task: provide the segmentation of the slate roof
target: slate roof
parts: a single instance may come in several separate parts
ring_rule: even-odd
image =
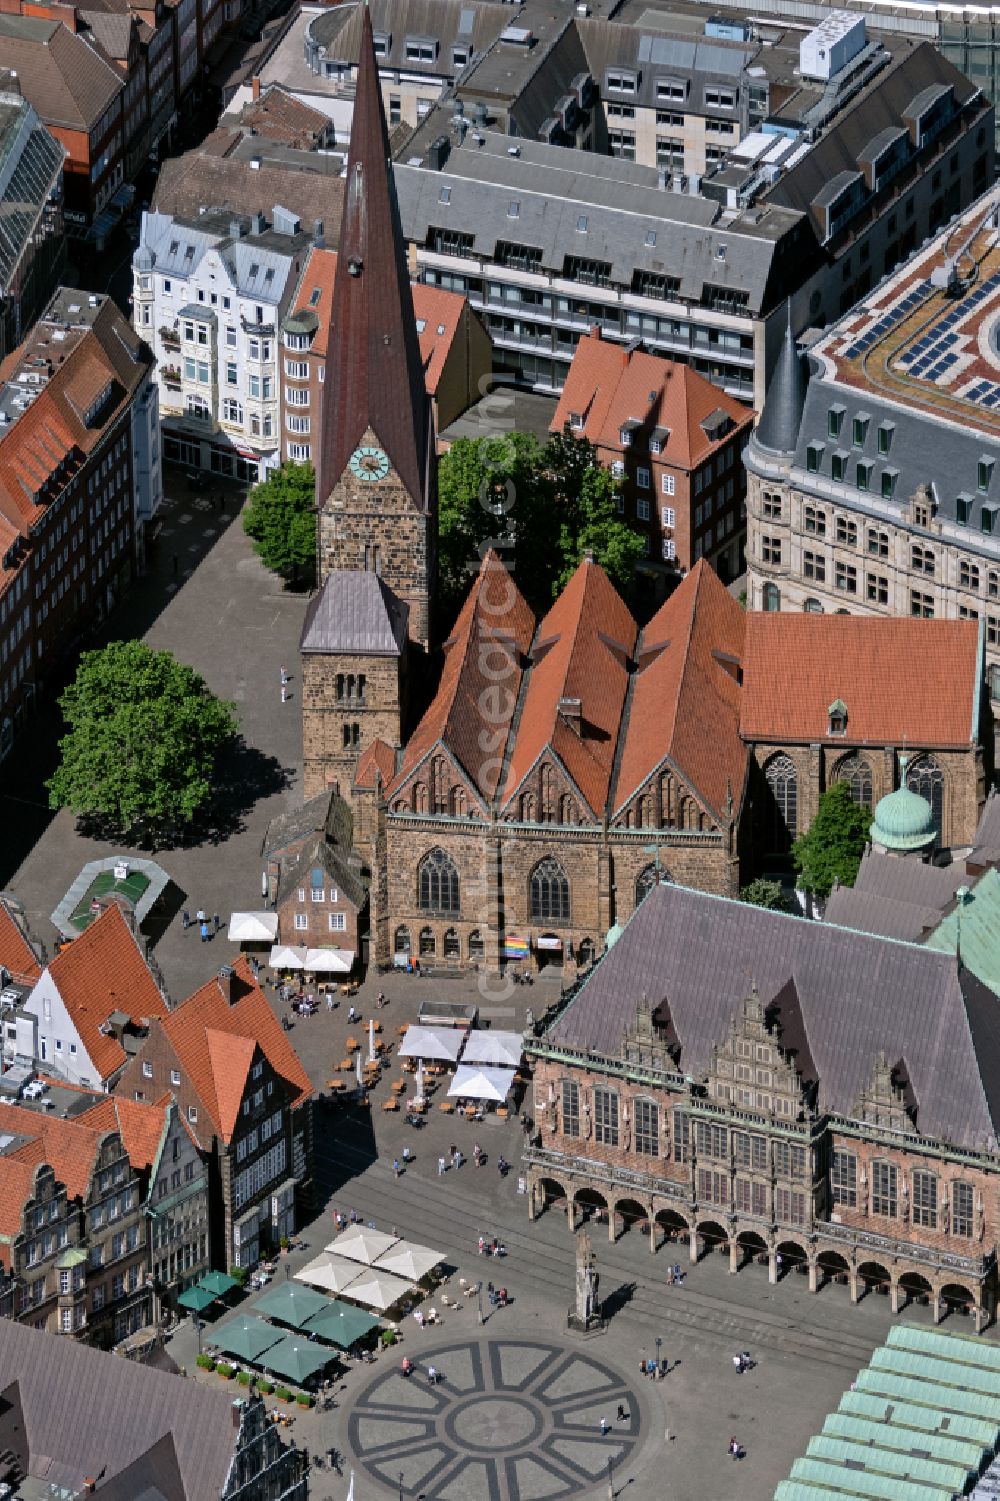
[[[217,977],[208,981],[158,1024],[173,1047],[216,1132],[228,1142],[233,1125],[232,1101],[243,1088],[253,1054],[252,1042],[258,1044],[276,1072],[290,1085],[292,1107],[302,1104],[312,1094],[312,1086],[295,1051],[276,1018],[242,955],[233,965],[242,992],[231,1006]],[[199,1125],[196,1132],[200,1143],[205,1144],[206,1134]]]
[[[101,1078],[106,1079],[125,1063],[127,1056],[118,1039],[99,1030],[115,1009],[124,1012],[137,1027],[153,1018],[166,1016],[169,1008],[148,967],[135,938],[117,905],[112,905],[50,961],[47,967],[83,1044]]]
[[[329,496],[366,431],[372,428],[414,504],[422,508],[433,504],[431,465],[432,419],[422,373],[407,263],[391,166],[378,66],[374,52],[371,13],[365,6],[361,17],[362,35],[339,242],[342,257],[335,280],[332,319],[336,335],[323,389],[317,496],[322,503]]]
[[[156,1447],[172,1435],[173,1460],[182,1479],[181,1501],[203,1501],[223,1494],[237,1434],[232,1419],[232,1392],[218,1391],[64,1338],[0,1319],[0,1426],[8,1402],[20,1402],[29,1452],[29,1475],[64,1474],[74,1493],[82,1493],[84,1479],[103,1475],[102,1493],[139,1498],[151,1480],[169,1484],[170,1467]],[[131,1467],[128,1491],[116,1488],[118,1480]],[[172,1501],[177,1492],[172,1488],[164,1493]],[[149,1454],[148,1464],[136,1463]]]
[[[0,967],[5,968],[13,978],[31,982],[37,979],[41,972],[41,964],[24,931],[1,897],[0,899]]]
[[[399,772],[387,791],[394,795],[432,748],[441,743],[448,749],[482,797],[489,799],[496,792],[501,771],[503,744],[512,722],[525,661],[532,639],[535,617],[495,552],[490,550],[444,647],[444,664],[435,697],[405,747]],[[493,697],[498,685],[502,685],[499,696]]]
[[[317,152],[296,152],[292,169],[270,165],[265,161],[255,170],[247,159],[190,152],[180,157],[166,159],[159,169],[152,207],[159,213],[196,219],[207,208],[240,215],[263,213],[270,219],[275,204],[281,204],[298,217],[309,231],[315,218],[322,218],[327,242],[336,243],[339,235],[344,193],[344,179],[331,173],[327,159]]]
[[[1000,1109],[1000,1008],[995,997],[966,970],[959,974],[954,956],[791,916],[672,885],[655,886],[626,925],[622,934],[544,1037],[547,1042],[618,1057],[625,1030],[634,1023],[639,1001],[666,1002],[680,1046],[680,1070],[699,1078],[710,1068],[712,1047],[723,1042],[755,983],[765,1006],[790,982],[795,986],[810,1051],[819,1075],[819,1110],[851,1116],[860,1093],[870,1083],[877,1057],[882,1051],[892,1065],[903,1058],[917,1105],[916,1127],[921,1133],[976,1150],[995,1150]]]
[[[613,802],[616,812],[666,757],[720,822],[727,817],[727,796],[740,805],[749,753],[739,737],[739,687],[736,679],[743,650],[745,614],[709,565],[702,559],[643,630],[639,648],[639,670],[635,682]]]
[[[753,437],[753,442],[772,452],[793,455],[796,447],[808,383],[808,375],[804,361],[799,351],[789,322],[780,353],[767,389],[763,410]]]
[[[349,850],[343,850],[332,844],[320,834],[306,843],[290,861],[282,863],[277,899],[279,904],[297,887],[309,886],[309,876],[312,868],[319,868],[327,875],[340,894],[358,911],[363,910],[368,898],[367,889],[358,872],[348,861]]]
[[[267,827],[262,845],[262,853],[269,855],[278,854],[312,834],[322,831],[345,847],[350,848],[352,840],[353,822],[350,805],[329,788],[303,804],[273,818]]]
[[[968,748],[978,739],[979,686],[982,675],[982,645],[977,621],[755,612],[747,614],[740,732],[745,741],[895,745]],[[839,697],[848,710],[846,736],[829,736],[829,707]]]
[[[712,441],[702,424],[720,410],[737,426],[751,427],[753,413],[688,366],[603,339],[597,328],[578,342],[551,426],[552,433],[561,433],[573,414],[583,418],[583,426],[574,426],[573,431],[598,446],[623,451],[619,433],[628,420],[640,420],[647,437],[654,427],[668,430],[657,462],[690,470],[701,464],[718,446],[732,438],[732,426],[724,437]],[[635,440],[645,449],[646,437]]]
[[[104,55],[81,34],[71,30],[60,21],[42,20],[36,17],[0,14],[0,53],[4,66],[17,72],[19,90],[46,124],[88,132],[96,125],[117,96],[124,92],[124,80]]]
[[[319,592],[311,599],[305,615],[300,638],[300,651],[307,653],[384,656],[400,657],[405,647],[409,606],[395,596],[379,575],[371,571],[336,570],[328,574]]]
[[[379,56],[380,66],[386,70],[402,70],[409,74],[431,73],[437,76],[452,74],[451,47],[457,43],[472,46],[474,56],[478,56],[494,42],[509,20],[507,14],[477,0],[374,0],[370,7],[373,30],[389,41],[388,50]],[[362,49],[362,4],[342,4],[320,11],[308,28],[309,38],[323,49],[327,60],[357,65]],[[432,64],[406,57],[406,40],[408,36],[432,37],[439,42],[438,56]]]
[[[589,557],[582,562],[538,628],[531,655],[532,667],[501,800],[508,804],[543,752],[550,751],[563,765],[595,818],[601,819],[608,798],[618,734],[628,683],[628,666],[634,655],[637,633],[635,622],[602,568]],[[580,700],[579,732],[560,709],[562,700]]]
[[[831,893],[824,911],[824,921],[858,931],[911,942],[918,942],[932,930],[940,917],[940,911],[936,908],[848,887],[837,887]]]

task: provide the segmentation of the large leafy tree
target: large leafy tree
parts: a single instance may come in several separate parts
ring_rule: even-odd
[[[169,651],[154,651],[140,641],[126,641],[82,654],[75,680],[58,700],[69,731],[60,742],[60,764],[48,784],[50,807],[66,807],[124,837],[153,839],[192,823],[211,796],[213,774],[220,749],[233,737],[238,726],[233,704],[215,698],[193,668],[177,662]]]
[[[872,816],[870,810],[853,802],[848,784],[838,781],[820,797],[816,816],[808,830],[797,838],[792,848],[792,860],[798,875],[798,887],[823,901],[830,895],[835,881],[847,886],[853,886],[868,837]]]
[[[276,469],[252,490],[243,513],[244,529],[253,542],[255,551],[268,569],[290,576],[293,580],[309,583],[314,575],[316,552],[315,475],[312,464],[287,462]]]
[[[589,549],[626,598],[632,593],[635,564],[643,553],[642,538],[619,520],[615,505],[616,484],[589,442],[566,431],[553,436],[543,447],[534,436],[518,433],[456,442],[443,458],[439,470],[439,563],[442,592],[446,605],[453,608],[461,601],[486,546],[499,546],[526,598],[538,612],[546,610]]]
[[[780,882],[759,877],[741,888],[739,895],[741,901],[771,910],[789,913],[791,909]]]

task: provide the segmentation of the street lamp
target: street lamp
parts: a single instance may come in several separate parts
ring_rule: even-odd
[[[202,1353],[202,1331],[203,1325],[196,1311],[193,1316],[197,1333],[198,1353],[199,1357]]]
[[[662,1373],[660,1354],[662,1342],[662,1338],[657,1336],[655,1340],[657,1368],[657,1377],[661,1377]]]
[[[399,1501],[403,1501],[403,1492],[404,1472],[399,1472],[398,1487],[398,1493]]]
[[[614,1501],[613,1470],[613,1458],[609,1453],[608,1462],[608,1501]]]
[[[481,1327],[483,1323],[482,1292],[481,1279],[477,1287],[478,1322]]]

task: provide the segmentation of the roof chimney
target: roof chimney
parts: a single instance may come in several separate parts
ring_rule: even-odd
[[[257,212],[252,215],[251,230],[251,234],[255,236],[262,235],[265,231],[266,225],[265,216],[261,212]]]
[[[218,976],[218,983],[223,996],[229,1006],[235,1005],[239,998],[240,993],[239,980],[233,967],[229,965],[225,965],[220,968]]]
[[[325,248],[325,242],[324,221],[320,218],[314,219],[313,232],[313,242],[316,248]]]
[[[242,225],[239,219],[233,218],[230,222],[230,238],[237,239],[241,238],[243,231]]]
[[[251,80],[251,97],[253,101],[259,100],[261,92],[260,81],[259,76],[254,75]]]

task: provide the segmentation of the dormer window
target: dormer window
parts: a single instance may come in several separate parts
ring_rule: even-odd
[[[569,418],[571,428],[575,430],[581,430],[584,425],[584,419],[582,414],[577,412],[571,412]]]
[[[830,736],[845,736],[847,726],[847,709],[842,700],[837,699],[829,706],[828,713],[829,727],[828,732]]]
[[[374,51],[376,56],[382,58],[388,57],[391,50],[391,33],[377,32],[373,34],[373,41]]]

